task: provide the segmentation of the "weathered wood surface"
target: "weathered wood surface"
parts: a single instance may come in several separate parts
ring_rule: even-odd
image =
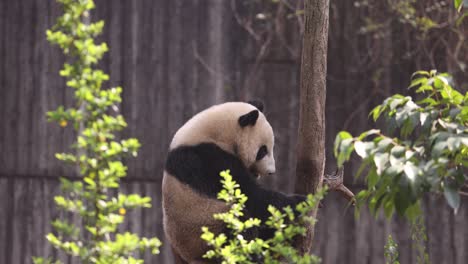
[[[157,236],[164,239],[161,223],[160,185],[165,154],[172,135],[179,126],[193,114],[214,103],[242,98],[245,92],[240,90],[247,71],[255,55],[250,52],[248,37],[232,17],[229,1],[211,0],[152,0],[126,1],[98,0],[95,17],[106,19],[106,28],[103,37],[111,47],[101,65],[111,76],[110,86],[123,85],[125,98],[121,108],[130,126],[123,135],[137,137],[143,145],[137,159],[129,159],[129,180],[122,185],[125,192],[136,192],[153,197],[153,208],[129,213],[129,217],[123,228],[147,236]],[[57,176],[70,175],[70,170],[54,159],[54,152],[66,151],[73,138],[71,131],[46,122],[44,113],[62,104],[72,104],[70,90],[64,88],[64,82],[57,74],[64,60],[58,49],[49,45],[45,38],[45,30],[52,25],[60,11],[53,1],[29,0],[1,0],[0,6],[0,263],[10,264],[31,263],[31,256],[53,256],[57,254],[45,240],[44,235],[51,230],[49,222],[59,215],[53,205],[53,196],[59,192]],[[412,248],[407,224],[400,218],[388,223],[381,218],[376,220],[364,209],[359,220],[353,218],[353,208],[346,208],[346,201],[338,194],[330,194],[324,202],[325,207],[320,210],[314,251],[323,258],[324,263],[384,263],[383,248],[387,235],[393,234],[400,246],[401,263],[414,263],[416,254]],[[262,98],[266,103],[268,116],[276,132],[277,176],[265,180],[265,184],[284,191],[292,190],[294,183],[295,153],[298,110],[298,65],[291,60],[273,60],[261,66],[256,86],[248,88],[247,96]],[[355,66],[353,58],[346,54],[345,41],[330,43],[327,106],[327,148],[331,149],[335,133],[344,128],[357,132],[368,125],[365,112],[382,98],[364,100],[362,112],[354,113],[360,106],[354,99],[358,97],[367,98],[371,84],[343,70]],[[427,215],[426,221],[429,237],[428,247],[433,263],[468,263],[468,200],[464,199],[458,215],[453,215],[441,197],[430,197],[425,204]],[[339,25],[331,24],[331,35],[348,32],[346,45],[358,45],[357,37],[351,34],[349,16],[354,15],[348,5],[353,3],[343,0],[340,9],[350,10]],[[173,263],[169,248],[166,244],[159,256],[144,255],[148,263]],[[329,167],[333,167],[333,159],[329,156]],[[349,174],[356,168],[350,165]],[[410,70],[401,77],[407,78]]]

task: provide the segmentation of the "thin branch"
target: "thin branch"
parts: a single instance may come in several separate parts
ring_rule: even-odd
[[[231,0],[231,8],[233,12],[235,18],[238,24],[244,28],[256,41],[260,41],[261,40],[261,36],[252,28],[251,23],[250,21],[246,21],[243,19],[242,19],[237,10],[236,0]]]
[[[352,205],[355,205],[355,197],[352,191],[349,190],[344,184],[344,167],[341,168],[336,170],[334,174],[326,174],[324,178],[324,183],[332,190],[334,190],[340,192],[350,201]]]
[[[286,49],[291,56],[296,60],[299,58],[298,51],[293,48],[292,46],[287,43],[287,40],[285,36],[285,28],[286,24],[284,20],[286,11],[285,6],[286,8],[285,1],[287,4],[287,1],[282,0],[278,5],[276,15],[274,21],[276,35],[277,35],[280,42]]]
[[[192,47],[195,60],[199,62],[210,74],[216,77],[218,77],[226,81],[230,81],[229,77],[228,77],[224,74],[216,70],[212,67],[210,66],[208,62],[206,62],[204,58],[200,55],[196,46],[196,42],[194,40],[192,43]]]

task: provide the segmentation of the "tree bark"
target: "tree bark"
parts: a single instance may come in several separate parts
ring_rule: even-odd
[[[315,193],[318,188],[321,187],[323,181],[325,158],[325,111],[326,89],[327,55],[329,15],[329,0],[305,0],[305,27],[303,39],[300,90],[300,108],[298,137],[296,175],[295,192],[300,194]],[[298,243],[298,247],[302,252],[306,253],[311,250],[314,233],[313,228],[309,226],[307,236]],[[315,217],[317,213],[317,207],[312,214]]]

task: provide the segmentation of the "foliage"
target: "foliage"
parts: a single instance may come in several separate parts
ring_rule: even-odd
[[[379,208],[383,208],[386,216],[390,217],[395,209],[401,215],[405,215],[411,219],[420,214],[419,201],[425,193],[430,192],[443,193],[449,205],[456,211],[460,204],[460,196],[459,192],[467,179],[464,172],[468,163],[468,93],[463,95],[451,87],[451,77],[447,74],[439,74],[435,71],[420,71],[413,74],[413,79],[409,88],[414,89],[416,93],[425,95],[424,99],[414,102],[411,97],[397,94],[386,99],[383,103],[372,110],[371,114],[375,122],[381,116],[385,116],[385,121],[391,131],[396,132],[396,137],[389,136],[376,129],[369,130],[356,137],[352,137],[348,132],[342,131],[337,135],[335,143],[335,155],[340,166],[350,158],[350,154],[354,151],[364,160],[356,176],[367,170],[367,189],[360,192],[357,196],[358,205],[369,198],[369,208],[376,213]]]
[[[414,217],[416,218],[411,221],[411,239],[413,242],[413,246],[415,247],[417,255],[416,263],[423,264],[428,264],[430,263],[429,258],[429,256],[426,250],[426,245],[427,239],[426,230],[424,222],[424,217],[420,215],[421,216]]]
[[[299,235],[305,235],[306,231],[306,224],[314,225],[316,220],[308,215],[323,197],[326,191],[325,189],[318,191],[316,195],[309,195],[306,201],[297,205],[296,212],[291,208],[287,207],[280,210],[270,205],[268,210],[271,214],[263,227],[260,219],[252,218],[243,221],[245,205],[248,197],[241,193],[240,186],[232,179],[229,170],[220,173],[223,185],[223,190],[218,194],[218,198],[230,205],[230,211],[223,213],[215,214],[213,218],[223,221],[231,233],[227,234],[222,233],[217,235],[209,231],[208,227],[203,227],[202,239],[206,241],[212,248],[204,256],[205,258],[222,260],[222,263],[238,263],[242,264],[253,263],[258,263],[260,259],[264,263],[282,263],[284,260],[287,263],[320,263],[320,259],[312,255],[301,255],[294,247],[294,238]],[[251,239],[245,238],[245,234],[251,232],[255,233],[255,228],[264,228],[266,227],[275,230],[274,237],[270,239],[265,240],[258,238]]]
[[[398,245],[393,239],[391,235],[389,235],[387,242],[384,249],[384,254],[386,261],[385,263],[388,264],[400,264],[400,262],[398,260],[399,255],[398,250]]]
[[[108,48],[105,43],[96,44],[94,38],[100,34],[105,22],[87,23],[81,21],[89,19],[89,11],[94,8],[93,0],[58,0],[62,5],[64,12],[53,29],[47,31],[47,37],[50,42],[59,46],[69,58],[69,62],[65,64],[59,74],[67,79],[67,86],[73,88],[76,105],[67,109],[61,106],[55,111],[48,112],[48,120],[58,122],[62,128],[72,124],[77,134],[76,142],[73,146],[75,153],[56,153],[57,158],[78,168],[82,179],[76,182],[61,178],[61,189],[64,194],[54,197],[57,207],[67,213],[68,218],[58,219],[52,222],[55,232],[47,234],[46,239],[56,248],[71,256],[79,259],[83,263],[143,263],[135,256],[135,251],[151,250],[152,254],[157,254],[161,243],[157,238],[143,238],[131,233],[117,233],[118,226],[123,222],[127,209],[151,206],[151,198],[133,194],[128,195],[118,192],[120,178],[125,177],[127,168],[121,161],[126,156],[136,156],[140,143],[135,138],[116,140],[116,133],[126,127],[126,123],[122,115],[118,114],[118,105],[121,101],[122,88],[101,89],[101,83],[110,77],[102,71],[94,68]],[[51,259],[35,258],[35,263],[58,263]],[[84,229],[70,221],[71,217],[84,224]]]

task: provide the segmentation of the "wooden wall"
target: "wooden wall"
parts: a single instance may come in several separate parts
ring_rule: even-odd
[[[129,175],[123,184],[123,191],[139,193],[153,198],[153,208],[131,212],[123,228],[147,236],[157,236],[164,240],[161,223],[160,195],[162,168],[170,139],[177,128],[193,114],[215,103],[244,98],[261,98],[266,102],[267,114],[276,132],[276,149],[278,174],[264,182],[277,190],[290,191],[293,185],[298,108],[298,67],[294,60],[269,60],[262,64],[257,83],[246,90],[242,88],[246,74],[253,61],[252,44],[232,16],[229,1],[213,0],[120,0],[97,0],[97,10],[92,16],[107,21],[103,38],[111,47],[101,65],[111,76],[110,86],[122,85],[124,89],[122,111],[130,125],[123,135],[138,138],[143,145],[137,159],[128,160]],[[64,60],[58,48],[49,46],[45,38],[45,30],[53,24],[60,11],[56,3],[50,0],[1,0],[0,6],[0,263],[10,264],[31,263],[31,256],[57,256],[43,236],[51,230],[49,222],[61,214],[55,210],[53,198],[59,191],[57,177],[74,173],[54,159],[54,153],[66,151],[74,138],[70,128],[64,129],[46,122],[45,112],[63,104],[69,107],[72,103],[70,90],[64,88],[64,81],[57,74]],[[331,193],[324,202],[324,208],[320,211],[315,251],[327,263],[384,263],[383,250],[387,235],[393,234],[400,246],[401,263],[415,263],[415,251],[411,246],[408,226],[404,220],[396,218],[390,222],[374,218],[364,209],[359,220],[353,217],[354,212],[338,194]],[[327,148],[331,150],[335,133],[345,127],[355,132],[364,129],[368,124],[365,112],[375,103],[368,100],[362,106],[350,98],[368,96],[369,85],[353,76],[343,74],[345,67],[353,67],[353,60],[344,51],[345,43],[330,43],[329,83],[327,105]],[[428,248],[433,263],[468,263],[468,211],[465,198],[457,215],[453,215],[441,197],[429,197],[425,204],[427,214],[426,223],[429,237]],[[159,256],[144,256],[148,263],[173,263],[167,243]],[[350,24],[331,25],[331,34],[342,34]],[[333,161],[330,155],[328,166],[333,170]],[[355,109],[361,107],[365,110],[354,115]],[[352,164],[348,169],[349,176],[355,168]],[[62,256],[67,263],[77,263]],[[353,189],[358,191],[361,184],[357,183]],[[342,10],[348,10],[344,0]],[[346,180],[352,185],[352,177]],[[356,15],[349,10],[349,16]]]

